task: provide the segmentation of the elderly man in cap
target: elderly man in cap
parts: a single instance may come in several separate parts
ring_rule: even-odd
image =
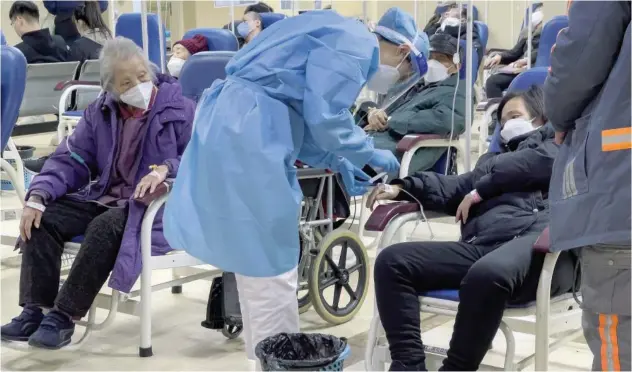
[[[365,130],[373,135],[375,147],[396,152],[397,143],[407,134],[427,134],[456,135],[464,132],[465,120],[465,84],[458,84],[458,72],[460,65],[462,50],[457,53],[458,39],[448,34],[440,33],[433,35],[430,39],[428,70],[421,80],[409,82],[407,87],[389,100],[385,101],[382,108],[370,111],[366,121],[361,121],[360,124]],[[443,154],[446,149],[438,148],[426,148],[417,152],[412,160],[411,171],[423,171],[431,169]],[[402,154],[398,152],[397,156],[401,158]],[[393,174],[393,179],[398,175]]]

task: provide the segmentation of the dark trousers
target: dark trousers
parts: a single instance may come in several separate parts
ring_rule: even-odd
[[[509,86],[513,80],[517,76],[516,74],[512,74],[496,73],[488,78],[485,84],[486,94],[487,98],[499,98],[503,96],[503,92],[508,89]]]
[[[120,246],[127,217],[127,208],[109,209],[94,203],[73,201],[66,199],[60,199],[48,205],[42,217],[40,229],[33,227],[30,239],[22,245],[22,261],[20,281],[20,306],[32,305],[50,308],[54,306],[73,317],[81,317],[85,316],[99,291],[107,279],[114,265]],[[62,252],[64,243],[80,235],[85,236],[67,279],[59,291]]]
[[[531,249],[538,236],[534,235],[518,238],[499,246],[489,247],[457,242],[412,242],[393,245],[379,254],[376,260],[374,274],[377,306],[387,337],[393,362],[391,370],[425,370],[425,356],[421,339],[419,293],[426,291],[444,289],[459,289],[460,301],[447,357],[443,363],[443,370],[462,371],[476,371],[489,348],[499,327],[506,305],[510,302],[523,303],[535,300],[539,277],[544,261],[544,254],[534,253]],[[557,295],[569,292],[573,285],[575,259],[567,252],[562,252],[554,272],[551,294]]]

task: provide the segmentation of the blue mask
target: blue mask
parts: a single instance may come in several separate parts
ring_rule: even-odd
[[[238,35],[245,39],[250,33],[251,31],[249,26],[247,22],[241,22],[237,27],[237,31]]]

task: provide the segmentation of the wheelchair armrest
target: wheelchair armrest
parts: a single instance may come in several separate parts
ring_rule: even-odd
[[[364,227],[368,231],[383,232],[386,227],[391,220],[400,215],[409,213],[418,212],[421,210],[417,203],[405,202],[399,202],[397,203],[392,203],[380,205],[372,212]]]
[[[551,248],[550,244],[549,233],[549,227],[546,227],[540,235],[536,241],[533,246],[533,250],[537,252],[544,253],[549,253]]]
[[[173,185],[173,180],[170,179],[165,181],[158,185],[156,189],[153,193],[147,194],[140,198],[136,198],[135,200],[145,205],[145,206],[149,206],[153,201],[161,197],[166,194],[168,194],[171,189]]]
[[[446,137],[442,135],[434,134],[414,134],[412,135],[407,135],[402,138],[397,144],[396,150],[400,153],[404,153],[410,150],[415,146],[421,142],[429,140],[446,139]]]
[[[57,91],[62,91],[71,86],[75,86],[79,85],[84,86],[100,86],[100,82],[90,81],[72,80],[70,81],[60,82],[55,86],[54,90]]]

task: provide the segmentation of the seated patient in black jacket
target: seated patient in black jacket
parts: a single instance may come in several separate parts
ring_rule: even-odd
[[[554,142],[554,131],[544,118],[542,90],[533,86],[529,91],[509,94],[504,97],[498,110],[503,139],[509,152],[501,154],[487,154],[480,159],[473,171],[455,176],[447,176],[431,172],[423,172],[376,187],[367,201],[369,208],[378,200],[412,200],[407,193],[414,195],[426,209],[454,215],[461,224],[461,239],[456,242],[427,241],[399,243],[386,248],[376,259],[374,273],[377,306],[389,345],[392,361],[391,370],[426,370],[424,350],[420,335],[420,307],[418,296],[425,291],[458,288],[460,302],[450,345],[442,370],[459,371],[477,371],[497,331],[507,303],[524,303],[534,301],[545,254],[534,252],[532,247],[549,222],[548,192],[552,166],[559,147]],[[571,291],[574,285],[574,267],[577,257],[568,251],[561,254],[554,271],[551,294],[555,296]]]
[[[63,62],[68,61],[69,55],[69,49],[61,36],[51,35],[49,29],[41,29],[39,21],[39,11],[37,5],[31,1],[17,1],[12,4],[9,13],[9,18],[14,29],[17,34],[23,41],[14,46],[24,54],[28,64]]]

